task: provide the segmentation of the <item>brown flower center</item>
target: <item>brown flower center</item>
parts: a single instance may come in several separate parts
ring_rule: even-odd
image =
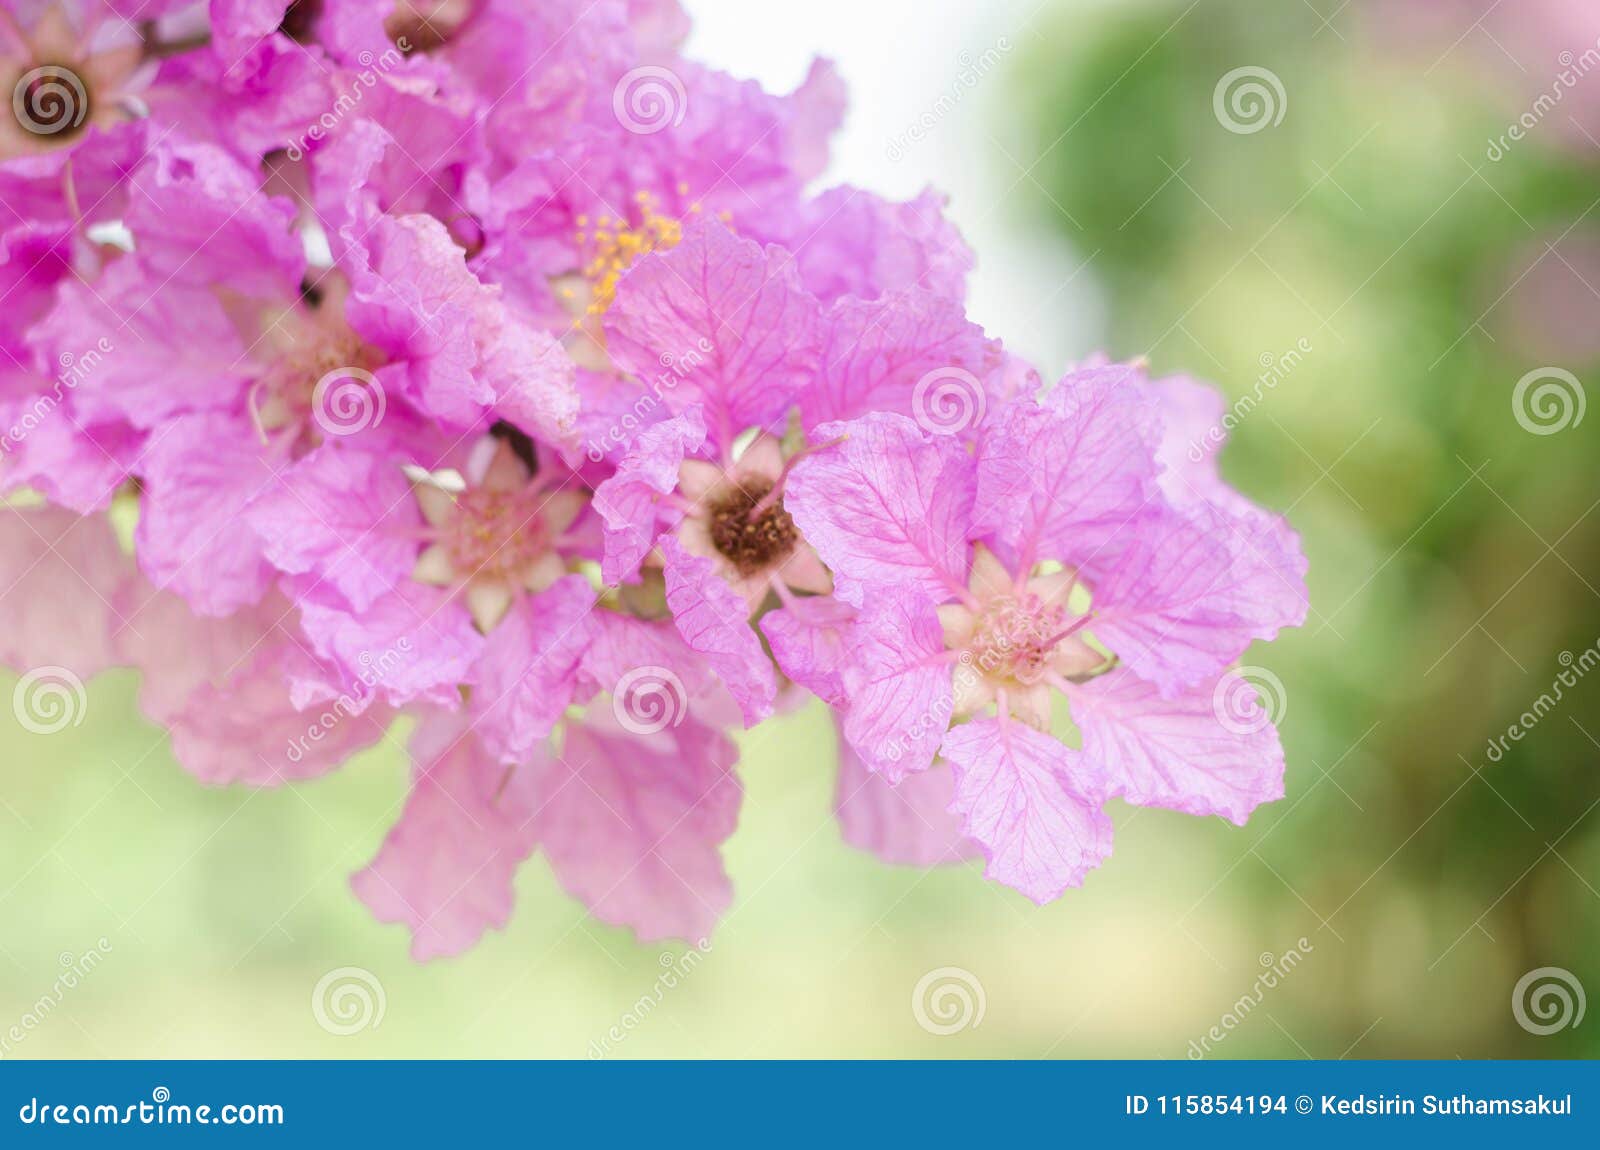
[[[710,538],[718,552],[731,561],[742,577],[762,571],[787,558],[799,540],[799,533],[779,497],[752,517],[752,512],[772,490],[771,482],[736,488],[711,507]]]
[[[448,44],[472,14],[472,0],[399,0],[390,16],[385,21],[385,31],[405,56],[434,52]]]
[[[292,0],[281,21],[279,31],[296,42],[308,46],[315,41],[315,27],[322,13],[323,0]]]

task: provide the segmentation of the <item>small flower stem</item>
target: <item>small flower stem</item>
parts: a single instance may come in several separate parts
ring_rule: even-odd
[[[1044,641],[1044,646],[1048,648],[1073,635],[1085,627],[1094,617],[1090,614],[1086,614],[1079,617],[1071,624],[1059,632]]]
[[[844,442],[847,437],[841,436],[824,443],[805,447],[786,460],[782,470],[769,491],[748,513],[748,521],[754,522],[781,498],[783,487],[794,465],[809,455],[837,445]]]

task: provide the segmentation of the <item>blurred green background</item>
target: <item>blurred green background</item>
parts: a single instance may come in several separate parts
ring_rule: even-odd
[[[1575,1057],[1600,1055],[1600,1016],[1543,1036],[1518,1024],[1512,990],[1527,971],[1553,966],[1600,994],[1600,673],[1590,673],[1496,762],[1487,748],[1600,639],[1600,416],[1535,435],[1513,413],[1515,384],[1537,368],[1600,379],[1600,153],[1583,114],[1600,103],[1599,71],[1495,161],[1488,148],[1556,77],[1562,36],[1579,56],[1600,33],[1512,36],[1469,5],[1424,5],[1435,19],[1406,20],[1410,3],[1219,0],[1089,4],[999,5],[982,26],[951,18],[973,55],[1006,37],[999,66],[895,173],[956,187],[952,216],[979,239],[998,231],[1048,271],[1030,303],[995,307],[1022,273],[983,249],[975,292],[993,333],[1039,349],[1060,332],[1071,355],[1147,356],[1155,371],[1209,378],[1233,400],[1260,391],[1222,456],[1224,473],[1256,500],[1287,512],[1306,540],[1313,608],[1307,626],[1247,656],[1283,681],[1289,794],[1243,827],[1115,805],[1117,853],[1084,887],[1043,910],[983,881],[976,866],[925,872],[887,867],[843,845],[831,815],[834,736],[818,707],[743,736],[746,807],[727,854],[738,899],[707,953],[609,1053],[619,1056],[1183,1057],[1231,1016],[1213,1057]],[[7,1056],[587,1056],[643,997],[654,1000],[667,953],[588,919],[536,857],[523,868],[513,925],[457,961],[412,965],[402,930],[373,924],[345,883],[372,855],[404,796],[403,734],[328,779],[279,791],[204,790],[177,771],[162,734],[138,717],[130,675],[96,681],[84,724],[47,737],[0,728],[0,1033],[31,1010],[72,956],[106,941],[104,958]],[[326,972],[351,965],[373,972],[386,997],[382,1024],[340,1037],[317,1025],[310,998]],[[919,979],[951,966],[982,988],[983,1017],[948,1036],[928,1032],[912,1007]],[[1218,82],[1241,66],[1270,71],[1267,121],[1230,131],[1217,112]],[[909,52],[921,103],[938,98],[969,60]],[[844,67],[858,91],[851,139],[875,144],[873,75]],[[1300,964],[1259,994],[1263,963],[1293,949]],[[1303,352],[1277,385],[1258,389],[1264,362]],[[872,183],[852,162],[848,141],[836,176]],[[967,191],[973,169],[993,174],[992,195]]]

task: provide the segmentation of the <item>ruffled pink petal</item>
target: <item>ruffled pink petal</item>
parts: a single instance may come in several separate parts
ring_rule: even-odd
[[[432,703],[451,710],[459,704],[458,686],[471,683],[473,670],[484,648],[484,639],[473,627],[468,612],[436,590],[413,583],[404,583],[359,613],[313,600],[301,602],[301,624],[312,650],[349,677],[358,678],[375,665],[384,668],[375,685],[379,696],[398,708],[412,701]]]
[[[204,144],[180,143],[171,137],[158,144],[148,161],[134,175],[135,194],[130,198],[126,224],[136,238],[138,261],[152,297],[175,287],[209,290],[221,281],[242,298],[294,300],[306,268],[303,244],[293,229],[296,211],[292,200],[265,195],[261,176],[219,148]]]
[[[975,528],[1001,553],[1026,568],[1049,558],[1088,568],[1134,534],[1133,522],[1157,499],[1155,451],[1159,429],[1153,401],[1132,369],[1102,368],[1068,374],[1041,404],[1021,399],[991,414],[979,447]]]
[[[1232,675],[1171,700],[1163,697],[1157,688],[1123,668],[1074,689],[1070,699],[1073,717],[1083,734],[1083,758],[1107,778],[1111,793],[1137,805],[1163,807],[1197,815],[1220,815],[1242,826],[1255,806],[1283,797],[1284,757],[1279,738],[1253,687],[1244,677]]]
[[[597,704],[584,721],[570,723],[561,755],[548,765],[541,787],[537,826],[541,842],[560,883],[603,921],[631,928],[642,942],[666,938],[704,939],[733,899],[720,848],[736,827],[743,792],[733,772],[738,751],[728,739],[693,718],[644,736],[619,728],[607,704]]]
[[[840,740],[835,808],[844,841],[891,864],[924,867],[956,862],[979,853],[976,844],[966,837],[959,818],[950,811],[955,788],[951,766],[941,762],[894,785],[865,766],[847,743]]]
[[[849,703],[841,730],[867,766],[894,783],[931,766],[953,711],[953,669],[946,656],[941,625],[932,605],[916,591],[894,585],[874,589],[856,624],[844,681]]]
[[[976,262],[973,254],[944,215],[945,197],[929,189],[908,203],[893,203],[862,189],[844,186],[827,190],[806,205],[793,243],[806,287],[827,304],[848,295],[871,300],[886,293],[916,288],[957,301],[965,298],[967,276]]]
[[[640,379],[654,379],[667,362],[686,370],[664,400],[677,413],[696,403],[703,406],[711,441],[724,452],[745,428],[773,426],[816,372],[820,307],[802,287],[791,257],[785,251],[740,238],[714,219],[687,227],[678,246],[642,257],[623,279],[604,323],[612,360]]]
[[[661,538],[667,601],[682,636],[689,646],[703,655],[738,702],[746,725],[751,727],[770,716],[776,696],[776,680],[771,662],[749,620],[749,607],[744,597],[718,575],[712,560],[689,553],[674,535]]]
[[[987,861],[986,876],[1012,887],[1041,905],[1058,897],[1066,888],[1080,886],[1088,872],[1108,858],[1112,847],[1112,823],[1101,808],[1100,782],[1088,779],[1081,760],[1056,740],[1015,721],[981,719],[956,727],[944,738],[942,753],[955,767],[955,795],[951,809],[963,816],[965,831],[980,844]]]
[[[809,690],[831,706],[842,707],[846,702],[844,671],[857,609],[831,596],[797,599],[791,605],[770,611],[761,618],[761,626],[780,670],[792,681]]]
[[[248,423],[237,417],[217,414],[184,416],[172,422],[152,444],[139,466],[144,485],[136,547],[141,567],[157,586],[183,596],[198,613],[222,616],[259,601],[271,585],[273,573],[264,556],[264,543],[248,521],[247,511],[276,481],[275,473]]]
[[[285,470],[279,482],[251,506],[248,522],[263,541],[266,558],[283,573],[306,576],[336,591],[353,610],[362,611],[412,573],[420,547],[414,532],[422,521],[408,482],[395,457],[335,438]]]
[[[1308,608],[1304,582],[1305,563],[1295,536],[1277,519],[1260,512],[1234,518],[1213,507],[1198,505],[1181,514],[1169,511],[1142,522],[1136,537],[1094,588],[1094,634],[1139,675],[1156,683],[1169,697],[1222,671],[1255,639],[1272,639],[1282,627],[1300,625]]]
[[[31,336],[41,353],[56,363],[83,363],[94,355],[71,390],[71,408],[77,420],[87,426],[125,422],[139,429],[161,429],[176,417],[189,413],[242,412],[250,378],[248,349],[233,318],[210,288],[153,279],[136,257],[115,260],[93,286],[72,278],[60,286],[56,308],[37,325]],[[295,298],[290,294],[279,304],[286,307]],[[216,267],[216,278],[225,279],[227,273]]]
[[[814,434],[822,440],[844,437],[844,442],[819,451],[796,464],[785,487],[784,504],[805,537],[836,576],[836,593],[841,599],[860,606],[866,585],[895,585],[915,589],[940,603],[961,592],[966,582],[974,485],[971,457],[957,441],[945,436],[930,437],[906,416],[877,413],[849,423],[824,425]]]
[[[832,421],[853,419],[873,411],[893,412],[914,418],[931,431],[948,426],[957,431],[977,426],[987,402],[983,381],[1000,363],[999,344],[987,339],[979,326],[968,321],[960,301],[917,289],[888,294],[871,301],[851,297],[838,301],[825,316],[826,339],[818,376],[800,402],[808,428]],[[954,405],[954,412],[934,405]]]
[[[0,403],[0,493],[29,488],[56,504],[82,514],[105,510],[137,460],[145,441],[145,435],[122,423],[80,427],[69,401],[57,400],[61,388],[44,383],[35,398]]]
[[[449,426],[467,427],[485,418],[492,406],[522,384],[515,378],[517,351],[494,348],[506,326],[517,332],[493,293],[466,266],[463,253],[442,223],[427,215],[381,216],[351,249],[352,293],[345,310],[351,326],[399,367],[379,374],[386,383],[393,382],[419,411]],[[532,355],[556,355],[546,342],[530,335],[522,341]],[[556,414],[555,431],[570,430],[573,411],[566,405]]]
[[[537,838],[533,792],[542,762],[511,770],[501,765],[456,718],[434,716],[418,728],[411,748],[418,768],[404,810],[371,864],[350,879],[353,890],[379,921],[405,924],[412,936],[411,956],[418,961],[458,954],[474,946],[488,929],[504,929],[514,906],[513,880],[518,866],[532,852]]]
[[[705,440],[705,426],[698,408],[694,408],[643,431],[618,467],[616,473],[597,487],[593,503],[605,526],[605,553],[601,577],[611,586],[633,580],[660,533],[671,529],[683,516],[674,508],[662,504],[658,497],[677,489],[680,467],[687,454],[697,451]]]
[[[541,594],[520,598],[489,635],[477,667],[477,680],[470,706],[479,738],[486,751],[508,765],[526,762],[539,744],[548,737],[576,695],[580,662],[595,633],[590,623],[597,596],[583,576],[565,576]]]

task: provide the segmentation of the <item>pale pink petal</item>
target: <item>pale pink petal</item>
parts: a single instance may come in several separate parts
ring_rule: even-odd
[[[286,782],[314,778],[341,766],[351,755],[380,741],[394,714],[365,695],[340,695],[302,711],[293,705],[289,680],[305,673],[313,658],[294,643],[281,640],[260,645],[219,683],[202,683],[166,721],[171,733],[174,758],[195,777],[210,785],[241,783],[256,786],[276,786]]]
[[[733,770],[738,751],[723,735],[691,718],[648,735],[633,734],[618,727],[608,703],[598,703],[584,721],[569,724],[561,754],[545,770],[537,819],[539,838],[560,883],[604,922],[630,927],[642,942],[671,938],[706,939],[733,897],[720,849],[736,826],[743,793]]]
[[[1283,797],[1284,756],[1278,735],[1248,679],[1232,674],[1173,699],[1164,699],[1157,688],[1123,668],[1076,688],[1070,697],[1073,717],[1083,734],[1083,758],[1107,778],[1111,793],[1137,805],[1163,807],[1197,815],[1220,815],[1242,826],[1255,806]]]
[[[350,879],[353,890],[380,921],[404,924],[412,934],[411,956],[419,961],[458,954],[474,946],[488,929],[504,929],[514,905],[513,881],[518,866],[532,851],[537,840],[532,793],[542,763],[509,770],[483,749],[469,730],[452,717],[432,717],[419,727],[411,748],[418,767],[405,808],[373,862]]]
[[[945,737],[941,752],[955,767],[955,795],[952,809],[964,817],[964,830],[980,844],[987,861],[986,876],[1014,888],[1041,905],[1058,897],[1065,889],[1081,885],[1086,874],[1110,856],[1113,825],[1101,808],[1100,782],[1089,778],[1079,757],[1051,737],[1015,721],[982,718],[955,728]]]
[[[624,277],[605,323],[608,351],[622,368],[643,380],[654,379],[668,362],[687,368],[664,400],[675,413],[702,404],[711,441],[725,452],[746,428],[774,426],[812,376],[818,364],[819,305],[801,286],[792,258],[784,251],[739,238],[718,221],[708,220],[689,226],[676,248],[642,257]]]
[[[956,862],[976,855],[977,847],[963,832],[960,819],[949,810],[954,797],[954,778],[950,765],[939,762],[925,771],[905,777],[898,785],[891,784],[881,775],[866,768],[846,741],[840,740],[835,808],[844,841],[891,864],[924,867]]]
[[[153,722],[165,726],[190,705],[190,699],[205,686],[220,684],[246,666],[263,646],[276,647],[295,639],[296,614],[290,603],[272,594],[260,603],[223,617],[199,616],[181,596],[156,590],[140,575],[126,593],[125,621],[116,634],[118,661],[141,671],[139,697],[141,709]],[[292,686],[284,685],[292,700]]]
[[[540,742],[548,737],[575,696],[580,661],[594,634],[589,624],[597,597],[585,577],[574,575],[563,578],[540,594],[519,599],[489,635],[477,667],[477,679],[470,706],[483,747],[507,765],[525,762]]]
[[[924,421],[941,414],[930,407],[941,396],[965,402],[968,418],[959,423],[962,430],[976,425],[986,402],[983,380],[1000,365],[1000,345],[986,338],[981,328],[967,320],[962,303],[921,289],[891,293],[871,301],[848,297],[836,303],[825,316],[826,339],[816,380],[800,400],[806,426],[853,419],[873,411],[894,412]]]
[[[744,597],[718,575],[712,560],[690,554],[674,536],[663,536],[660,545],[665,561],[666,598],[680,632],[689,646],[703,655],[737,700],[747,726],[753,726],[771,714],[777,688],[772,664],[749,620],[749,607]]]
[[[141,581],[130,557],[123,552],[109,520],[104,515],[79,516],[65,510],[43,506],[30,508],[0,504],[0,663],[21,673],[44,667],[63,667],[83,680],[121,662],[113,641],[127,608],[125,590]]]
[[[784,504],[805,537],[836,576],[836,594],[846,601],[860,606],[866,585],[897,585],[918,590],[939,603],[960,592],[966,583],[973,490],[971,457],[954,438],[927,435],[908,417],[880,412],[848,423],[824,425],[815,434],[822,441],[844,437],[844,442],[818,451],[796,463],[785,488]]]
[[[854,628],[852,649],[845,665],[844,682],[850,705],[842,726],[844,736],[870,768],[894,782],[931,766],[953,711],[953,670],[945,651],[941,625],[932,605],[916,591],[892,585],[874,589]]]

